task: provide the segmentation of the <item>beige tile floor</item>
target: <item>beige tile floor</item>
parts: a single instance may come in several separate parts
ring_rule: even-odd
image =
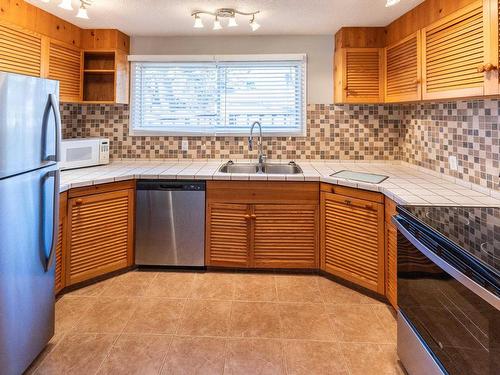
[[[62,296],[56,303],[56,330],[54,338],[28,371],[32,374],[223,374],[265,375],[278,374],[298,375],[331,374],[401,374],[396,355],[396,323],[389,308],[384,304],[320,276],[272,274],[140,272],[136,270]]]

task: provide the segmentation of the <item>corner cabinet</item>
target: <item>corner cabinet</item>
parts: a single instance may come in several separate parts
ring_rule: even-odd
[[[381,294],[385,294],[385,244],[384,221],[384,198],[382,194],[321,183],[321,269],[329,273]]]
[[[422,96],[423,100],[436,99],[441,99],[490,95],[498,93],[498,20],[495,24],[491,21],[498,17],[498,3],[492,4],[491,0],[478,0],[469,5],[430,25],[422,30],[422,52],[423,92]]]
[[[207,186],[207,220],[206,243],[206,262],[207,266],[253,268],[286,268],[315,269],[318,264],[318,184],[303,182],[299,183],[274,181],[268,182],[226,182],[208,181]]]
[[[134,211],[134,181],[121,182],[74,189],[69,191],[68,210],[68,245],[66,261],[66,282],[70,285],[77,283],[114,271],[128,267],[133,265]]]

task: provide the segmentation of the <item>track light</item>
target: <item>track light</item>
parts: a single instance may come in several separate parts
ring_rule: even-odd
[[[390,7],[395,5],[401,1],[399,0],[387,0],[386,3],[386,7]]]
[[[222,29],[222,26],[219,20],[218,21],[218,17],[216,15],[213,26],[213,30],[218,30]]]
[[[200,17],[198,16],[200,15],[195,15],[195,19],[193,27],[196,28],[203,28],[204,26],[202,21]]]
[[[72,4],[72,0],[62,0],[59,5],[59,7],[63,9],[72,11],[73,9]]]
[[[259,25],[255,19],[255,15],[254,14],[250,22],[250,25],[253,32],[259,29],[260,27],[260,23]]]
[[[234,14],[233,16],[229,18],[228,27],[234,27],[238,26],[237,22],[236,21]]]
[[[200,10],[196,10],[191,13],[191,16],[194,17],[194,21],[193,28],[202,28],[203,24],[199,14],[205,14],[210,15],[214,17],[213,30],[219,30],[223,28],[220,18],[229,18],[227,25],[229,27],[237,27],[236,14],[246,16],[251,16],[250,26],[254,32],[261,26],[255,21],[255,15],[260,11],[250,12],[242,12],[238,10],[231,8],[220,8],[213,12],[204,11]]]
[[[86,7],[84,2],[81,2],[81,3],[80,7],[76,16],[78,18],[85,19],[89,19]]]

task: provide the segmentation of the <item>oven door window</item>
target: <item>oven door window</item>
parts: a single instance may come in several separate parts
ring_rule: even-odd
[[[408,241],[402,234],[398,232],[398,304],[400,309],[423,339],[436,358],[450,374],[477,375],[500,374],[500,312],[438,267]]]

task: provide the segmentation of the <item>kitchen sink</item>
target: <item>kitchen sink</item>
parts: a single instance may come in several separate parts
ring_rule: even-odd
[[[287,164],[271,163],[264,163],[262,170],[261,172],[258,163],[235,163],[230,161],[220,166],[219,172],[224,173],[238,173],[255,174],[259,173],[276,174],[298,174],[302,173],[302,169],[296,164],[292,161]]]
[[[264,173],[273,174],[298,174],[302,173],[302,169],[297,165],[293,162],[291,162],[287,164],[278,164],[268,163],[264,164],[263,171]]]
[[[220,167],[219,172],[226,173],[244,173],[251,174],[258,173],[259,169],[259,167],[257,163],[233,163],[231,160]]]

